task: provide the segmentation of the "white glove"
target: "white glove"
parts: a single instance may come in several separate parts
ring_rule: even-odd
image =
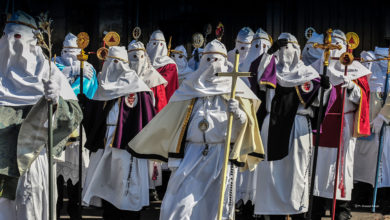
[[[372,127],[372,132],[376,133],[380,133],[380,131],[382,127],[384,121],[382,117],[379,114],[370,124]]]
[[[94,71],[93,73],[93,68],[91,64],[85,62],[84,65],[84,71],[83,73],[84,77],[88,78],[86,79],[91,79],[93,77]]]
[[[93,75],[92,65],[91,65],[88,63],[84,62],[84,69],[83,76],[88,79],[90,79],[94,76]],[[77,60],[72,63],[72,75],[75,76],[80,76],[80,61]]]
[[[234,116],[240,120],[241,124],[244,124],[246,122],[247,118],[245,112],[240,109],[239,106],[239,102],[235,99],[230,99],[228,102],[228,111],[234,114]]]
[[[54,75],[52,75],[50,79],[42,79],[43,84],[44,88],[45,98],[48,100],[52,100],[54,105],[55,104],[59,102],[58,101],[60,94],[60,86],[59,84],[60,80],[58,76]]]
[[[344,76],[343,74],[343,78],[344,82],[342,86],[340,87],[344,88],[348,88],[346,89],[350,90],[354,88],[354,83],[349,76]]]

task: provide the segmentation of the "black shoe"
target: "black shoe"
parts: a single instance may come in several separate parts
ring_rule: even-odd
[[[157,192],[155,189],[150,189],[149,191],[150,201],[158,201],[160,200]]]
[[[339,220],[348,220],[352,218],[352,216],[350,212],[346,211],[343,211],[339,213],[336,213],[336,219]]]

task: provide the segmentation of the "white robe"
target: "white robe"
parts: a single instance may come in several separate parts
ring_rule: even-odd
[[[356,144],[355,155],[355,160],[360,162],[358,163],[354,163],[354,180],[363,182],[371,184],[374,188],[377,165],[377,160],[379,145],[379,134],[374,134],[371,140],[358,139]],[[378,176],[378,188],[386,187],[390,187],[390,127],[385,125],[383,135],[383,148],[379,171]]]
[[[355,154],[355,160],[360,162],[354,164],[354,180],[371,184],[374,188],[375,182],[375,178],[377,166],[377,161],[379,145],[379,141],[380,137],[378,132],[378,134],[371,133],[373,134],[368,138],[358,138],[357,140]],[[382,153],[378,176],[378,188],[386,187],[390,187],[390,148],[389,150],[390,142],[390,127],[385,125],[383,134]],[[380,92],[384,92],[385,77],[386,71],[379,69],[370,76],[369,81],[371,94],[370,97],[370,103],[381,103]],[[381,108],[375,108],[374,106],[370,106],[370,121],[374,120]]]
[[[257,183],[256,187],[255,212],[256,215],[278,215],[297,214],[307,212],[308,204],[311,162],[312,156],[312,131],[308,116],[313,117],[313,112],[311,108],[306,109],[300,104],[295,118],[290,137],[289,153],[285,158],[275,161],[265,161],[259,164],[257,168]],[[269,127],[270,113],[272,98],[274,95],[274,90],[268,90],[266,108],[268,113],[263,122],[261,135],[266,153],[267,151],[268,131]],[[319,103],[318,99],[316,102]]]
[[[107,122],[106,143],[105,149],[100,149],[91,155],[91,160],[87,175],[86,181],[83,192],[83,203],[90,205],[101,206],[101,199],[106,200],[119,209],[131,211],[139,211],[145,206],[149,206],[148,162],[147,160],[134,158],[125,150],[114,148],[109,146],[112,141],[115,132],[116,126],[109,126],[117,123],[119,111],[119,105],[117,101],[116,103],[110,111],[106,121]],[[132,167],[131,174],[129,178],[130,166]],[[131,160],[133,161],[131,166]]]
[[[57,176],[58,176],[62,175],[65,181],[70,180],[72,181],[72,184],[76,184],[79,180],[79,140],[76,140],[78,141],[72,143],[65,147],[65,150],[64,150],[59,158],[56,158],[57,162]],[[86,171],[89,163],[89,150],[83,147],[82,158],[82,182],[84,183],[86,175]],[[85,135],[84,133],[83,141],[85,144]]]
[[[49,220],[49,194],[48,189],[48,161],[45,147],[33,162],[28,170],[19,178],[15,200],[10,200],[6,198],[0,198],[0,220]],[[54,191],[54,201],[57,201],[57,185],[54,183],[53,193]],[[54,178],[56,175],[56,168],[54,165],[53,170]],[[56,216],[55,212],[53,216]]]
[[[224,149],[228,115],[227,114],[227,102],[219,95],[215,96],[198,98],[194,106],[188,127],[186,142],[185,154],[183,159],[169,159],[168,165],[173,170],[164,199],[162,203],[160,217],[161,220],[191,219],[196,220],[208,220],[217,218],[218,204],[218,200],[220,192],[221,174],[224,156]],[[234,219],[235,187],[235,177],[236,169],[229,164],[227,175],[227,185],[225,193],[225,198],[223,216],[224,219]],[[205,148],[203,132],[198,127],[199,122],[205,118],[209,122],[209,127],[205,134],[205,139],[209,146],[209,153],[205,156],[202,154]],[[239,120],[234,119],[233,123],[232,138],[233,143],[241,127]]]
[[[244,204],[250,200],[254,206],[257,200],[256,193],[257,181],[259,173],[259,169],[258,167],[262,166],[265,161],[259,163],[255,170],[251,172],[251,171],[247,170],[243,172],[237,172],[236,193],[236,203],[242,198]],[[262,139],[264,147],[264,151],[266,152],[266,146],[268,135],[269,116],[271,107],[271,102],[274,95],[274,89],[270,89],[266,88],[266,98],[267,102],[265,103],[266,107],[267,113],[262,125],[259,124],[259,126],[264,133],[260,132]]]
[[[338,148],[329,148],[320,146],[318,150],[318,157],[315,181],[314,190],[314,195],[325,198],[332,199],[333,197],[336,166],[337,154]],[[354,117],[354,113],[349,113],[344,116],[343,138],[344,144],[344,166],[339,166],[339,171],[337,184],[339,185],[342,174],[342,168],[343,170],[343,174],[346,197],[341,199],[341,192],[338,186],[337,189],[337,200],[351,200],[351,195],[353,186],[354,153],[355,149],[356,139],[353,135]],[[346,92],[346,97],[344,105],[344,112],[351,112],[356,110],[361,97],[360,93],[360,89],[356,84],[350,93]],[[340,162],[342,157],[340,155]]]

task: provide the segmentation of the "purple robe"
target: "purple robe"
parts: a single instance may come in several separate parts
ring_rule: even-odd
[[[117,129],[115,133],[115,138],[112,147],[123,149],[126,149],[127,144],[149,123],[157,112],[153,106],[153,101],[149,93],[141,92],[137,93],[138,97],[138,101],[137,105],[133,108],[128,107],[125,103],[125,99],[123,97],[120,105],[119,116],[117,125]]]

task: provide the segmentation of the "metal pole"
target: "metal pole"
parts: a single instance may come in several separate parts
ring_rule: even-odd
[[[47,146],[48,153],[47,151],[48,156],[48,160],[49,180],[49,218],[50,220],[54,220],[54,192],[53,186],[54,186],[53,165],[53,158],[52,154],[53,146],[53,129],[52,124],[53,108],[53,104],[52,100],[48,100],[48,148]]]
[[[79,168],[78,166],[79,172],[79,176],[78,195],[78,199],[79,203],[78,205],[79,219],[82,219],[82,171],[83,163],[82,165],[83,142],[83,131],[81,123],[79,126]],[[84,62],[82,59],[80,62],[80,94],[83,94],[83,81],[84,73],[83,75],[84,69]],[[81,106],[81,108],[84,108],[84,106]]]

